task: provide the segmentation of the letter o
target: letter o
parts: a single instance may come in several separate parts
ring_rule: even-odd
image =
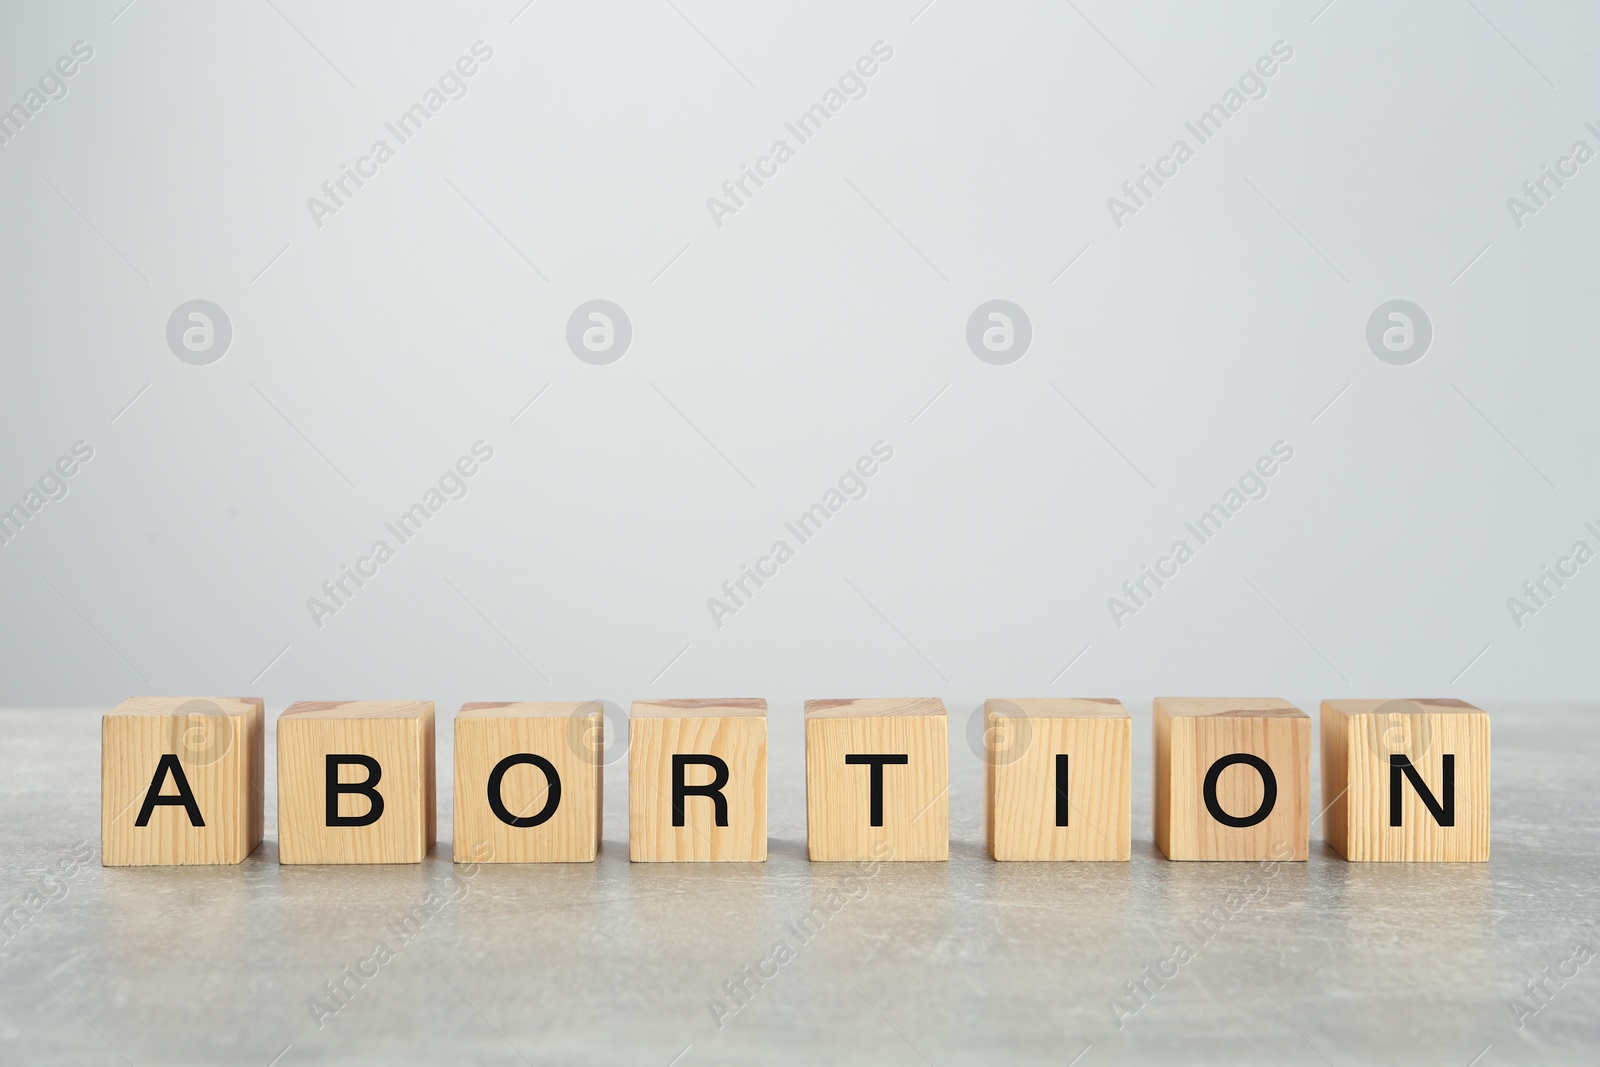
[[[506,757],[497,763],[489,775],[487,787],[488,802],[495,816],[504,823],[516,828],[529,828],[538,826],[547,821],[553,816],[559,804],[561,793],[560,777],[554,765],[542,756],[530,753],[518,753]],[[527,764],[539,768],[547,778],[548,784],[547,798],[544,807],[533,816],[515,816],[506,808],[502,796],[502,781],[508,770],[519,764]]]
[[[1247,828],[1261,823],[1272,813],[1277,797],[1277,785],[1275,776],[1269,765],[1259,757],[1248,753],[1233,753],[1217,759],[1207,771],[1203,785],[1203,799],[1208,812],[1217,821],[1233,828]],[[1217,799],[1217,788],[1222,771],[1235,764],[1242,764],[1254,767],[1261,777],[1263,786],[1263,797],[1258,809],[1250,815],[1238,817],[1229,814],[1222,809]]]

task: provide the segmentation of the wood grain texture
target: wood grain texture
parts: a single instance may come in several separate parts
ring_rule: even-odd
[[[865,860],[947,860],[949,855],[948,772],[948,719],[944,703],[937,698],[808,700],[805,706],[807,826],[809,856],[812,861]],[[907,764],[882,767],[882,826],[870,826],[871,766],[846,764],[847,754],[894,754],[908,756]]]
[[[142,865],[239,864],[262,841],[264,817],[264,706],[261,698],[141,698],[125,699],[102,719],[102,863],[107,866]],[[135,825],[164,755],[175,756],[204,825],[195,827],[185,806],[157,804],[144,828]],[[173,774],[163,770],[160,795],[172,797],[181,793]]]
[[[279,859],[282,864],[317,864],[420,863],[436,839],[434,704],[430,701],[316,701],[293,704],[277,720],[277,751],[279,794]],[[328,754],[361,754],[377,760],[382,770],[376,789],[385,802],[382,816],[369,826],[326,826],[326,761]],[[340,815],[355,816],[370,810],[366,797],[346,794],[338,798]],[[341,782],[364,781],[365,770],[352,766],[341,771]]]
[[[1308,858],[1310,806],[1310,719],[1303,711],[1277,698],[1157,698],[1154,703],[1155,765],[1155,839],[1163,854],[1170,860],[1304,860]],[[1272,771],[1277,791],[1276,802],[1263,820],[1249,827],[1228,826],[1211,815],[1202,797],[1205,778],[1217,760],[1238,753],[1262,759]],[[1224,814],[1241,819],[1258,811],[1264,799],[1263,775],[1249,765],[1232,765],[1221,771],[1216,782],[1216,803]]]
[[[985,822],[988,849],[995,860],[1130,860],[1131,851],[1131,717],[1119,701],[1111,699],[1049,699],[988,700],[985,704]],[[1067,755],[1068,826],[1057,826],[1057,754]]]
[[[454,725],[454,760],[453,857],[456,862],[591,862],[596,858],[602,831],[603,796],[600,754],[603,748],[604,716],[599,702],[515,703],[467,703],[458,711]],[[547,820],[536,826],[518,827],[504,822],[490,807],[488,788],[493,769],[505,758],[526,752],[547,760],[556,771],[560,786],[557,806]],[[513,817],[534,818],[543,811],[549,798],[549,782],[540,767],[523,763],[510,766],[499,782],[499,799]]]
[[[767,708],[765,700],[750,698],[730,699],[635,701],[630,712],[629,767],[629,858],[636,862],[764,861],[767,857]],[[690,794],[683,797],[684,826],[673,826],[673,755],[707,755],[724,761],[729,776],[721,791],[727,806],[727,826],[716,825],[716,806],[712,798]],[[710,766],[685,766],[683,781],[690,786],[710,784],[715,772]]]
[[[1331,847],[1349,861],[1485,862],[1490,855],[1490,724],[1485,711],[1455,699],[1407,699],[1403,700],[1325,700],[1321,707],[1322,774],[1324,835]],[[1410,780],[1402,776],[1400,826],[1391,826],[1392,755],[1405,755],[1441,807],[1453,799],[1453,827],[1441,825]],[[1452,756],[1453,798],[1443,791],[1445,756]]]

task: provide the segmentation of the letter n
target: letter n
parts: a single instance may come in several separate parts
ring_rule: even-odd
[[[1455,766],[1453,753],[1442,755],[1442,792],[1444,796],[1442,804],[1430,790],[1408,757],[1402,754],[1390,754],[1390,807],[1389,826],[1402,827],[1402,778],[1409,780],[1421,801],[1438,824],[1443,827],[1453,827],[1455,823]]]

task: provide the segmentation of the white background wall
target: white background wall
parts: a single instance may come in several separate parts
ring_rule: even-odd
[[[1577,2],[1117,4],[562,2],[449,5],[109,2],[5,5],[0,20],[0,107],[40,105],[0,149],[0,507],[19,503],[79,440],[94,456],[0,550],[0,704],[106,705],[133,693],[323,698],[539,699],[765,695],[785,714],[808,696],[942,694],[962,716],[985,696],[1215,694],[1563,699],[1595,699],[1600,563],[1587,564],[1519,627],[1506,602],[1581,539],[1600,550],[1600,482],[1594,463],[1597,160],[1519,221],[1506,202],[1580,140],[1600,151],[1595,8]],[[967,318],[989,299],[1014,301],[1031,321],[1032,345],[1009,365],[985,363],[967,347]],[[633,340],[620,361],[594,366],[568,350],[567,317],[597,297],[626,309]],[[1421,306],[1434,334],[1420,360],[1392,366],[1368,348],[1368,316],[1395,298]],[[192,366],[168,347],[168,316],[194,298],[223,308],[233,336],[220,360]],[[384,529],[479,440],[494,457],[404,546]],[[784,529],[880,440],[894,455],[808,544]],[[1294,454],[1206,545],[1184,529],[1281,440]],[[493,54],[406,144],[385,129],[480,40]],[[806,144],[785,129],[879,41],[893,54]],[[1293,54],[1205,145],[1184,127],[1216,102],[1281,41]],[[718,628],[706,602],[782,537],[795,556]],[[1182,537],[1196,555],[1119,627],[1106,602]],[[307,602],[382,537],[395,556],[319,627]],[[719,225],[706,201],[781,138],[794,156]],[[1118,226],[1106,201],[1183,138],[1195,155]],[[395,152],[336,212],[314,220],[306,201],[383,138]],[[93,50],[53,100],[27,95],[78,40]]]

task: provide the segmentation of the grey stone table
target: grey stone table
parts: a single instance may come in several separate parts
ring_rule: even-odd
[[[240,867],[103,869],[98,862],[98,713],[0,711],[0,1063],[507,1063],[679,1065],[770,1062],[892,1064],[1333,1063],[1594,1063],[1600,1053],[1600,959],[1576,960],[1576,945],[1600,946],[1600,809],[1593,762],[1600,735],[1597,707],[1493,707],[1493,860],[1481,865],[1349,865],[1313,837],[1311,861],[1294,865],[1166,863],[1150,843],[1148,708],[1135,708],[1135,851],[1130,864],[994,864],[981,849],[981,767],[952,723],[952,858],[947,864],[815,865],[806,861],[799,709],[773,708],[770,861],[754,865],[632,865],[627,861],[624,764],[607,768],[605,845],[596,864],[458,867],[450,862],[450,716],[440,714],[440,844],[421,866],[283,868],[276,861],[270,728],[267,842]]]

